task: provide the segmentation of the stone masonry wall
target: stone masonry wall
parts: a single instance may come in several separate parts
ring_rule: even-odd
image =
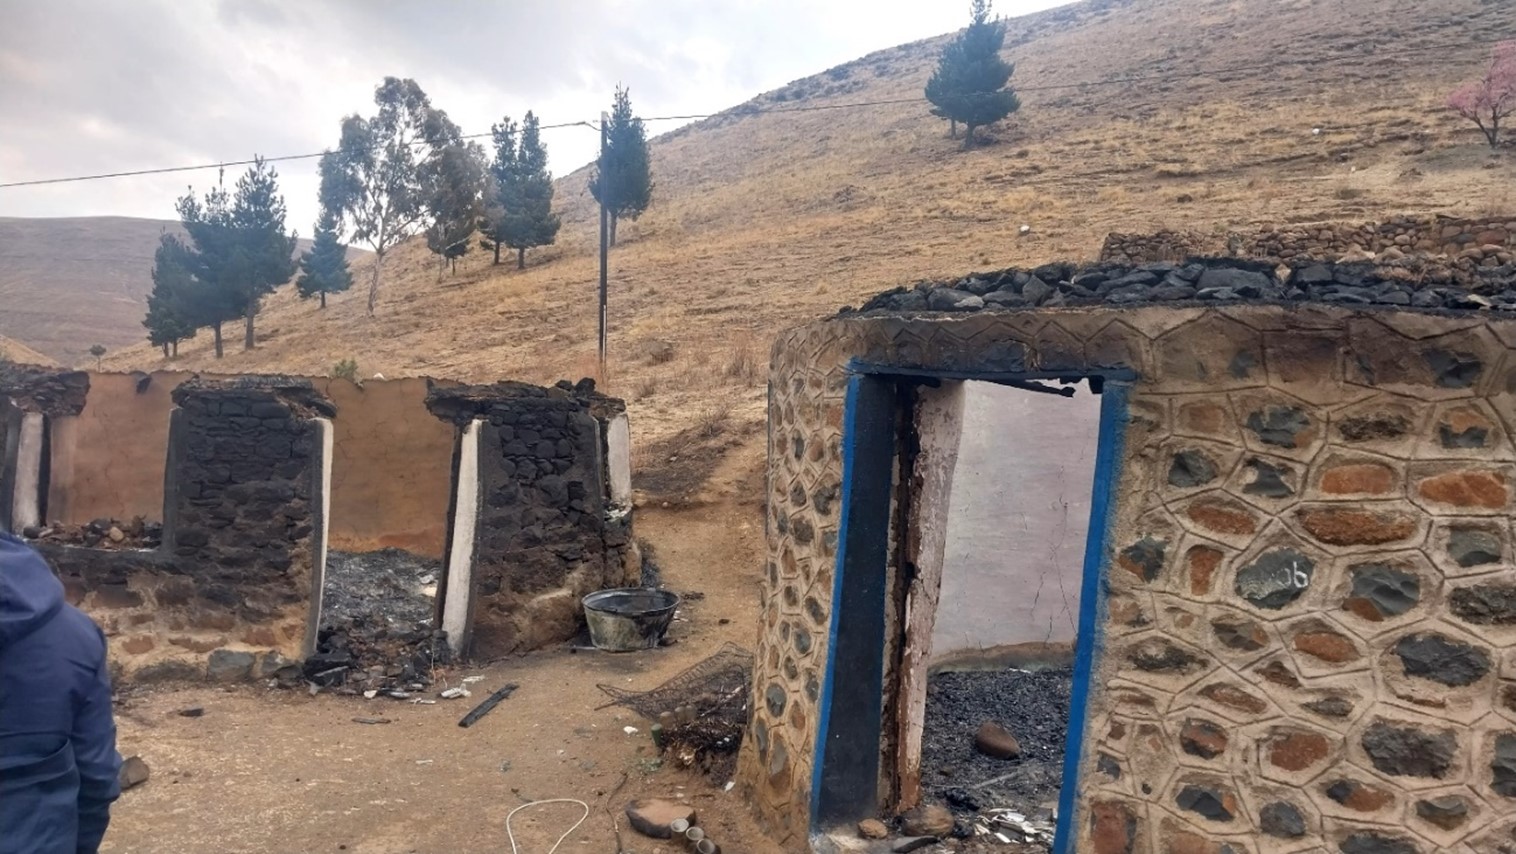
[[[771,366],[769,556],[753,689],[753,717],[738,778],[781,843],[798,847],[807,831],[819,701],[825,672],[839,513],[841,428],[849,359],[938,370],[1087,371],[1123,366],[1135,372],[1105,573],[1107,600],[1096,642],[1099,652],[1081,756],[1074,850],[1099,854],[1185,852],[1495,852],[1516,842],[1516,575],[1510,519],[1516,485],[1516,323],[1488,312],[1368,310],[1321,305],[1237,305],[1216,307],[1162,305],[851,316],[792,330],[776,343]]]
[[[519,383],[434,390],[427,403],[435,414],[462,427],[475,419],[482,420],[479,449],[480,500],[472,574],[471,656],[488,659],[571,638],[579,630],[582,595],[602,588],[621,586],[641,568],[629,566],[630,517],[608,515],[603,419],[625,410],[622,402],[593,393],[593,384],[545,388]]]
[[[1268,259],[1286,263],[1311,259],[1335,260],[1351,253],[1365,252],[1395,256],[1414,253],[1440,254],[1476,266],[1487,267],[1511,263],[1516,254],[1516,218],[1458,219],[1436,216],[1432,217],[1398,217],[1382,223],[1332,223],[1291,226],[1269,226],[1250,233],[1210,233],[1175,230],[1164,230],[1147,234],[1110,233],[1101,249],[1100,260],[1122,263],[1177,261],[1190,257],[1228,255]]]
[[[329,405],[298,381],[189,382],[176,389],[166,488],[164,543],[157,550],[112,552],[52,545],[40,547],[63,579],[71,600],[99,620],[109,637],[113,661],[136,678],[210,676],[229,680],[269,674],[303,656],[309,643],[321,528],[322,438],[316,417],[330,414]]]

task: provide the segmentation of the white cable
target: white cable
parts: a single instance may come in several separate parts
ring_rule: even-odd
[[[591,811],[589,806],[584,802],[576,799],[564,798],[558,798],[535,801],[520,805],[509,812],[505,821],[505,826],[511,847],[512,854],[521,854],[517,846],[511,826],[511,820],[517,812],[531,807],[557,803],[570,803],[577,804],[584,810],[584,814],[559,837],[547,854],[555,854],[562,842],[580,826],[588,817]]]

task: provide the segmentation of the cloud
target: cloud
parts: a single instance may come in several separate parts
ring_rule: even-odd
[[[723,109],[765,91],[877,49],[950,31],[966,20],[967,4],[924,0],[515,0],[506,3],[436,0],[424,4],[394,0],[220,0],[214,3],[173,0],[20,0],[7,4],[0,25],[0,182],[321,151],[334,143],[342,115],[372,112],[372,89],[384,75],[411,76],[468,132],[484,132],[498,118],[534,109],[546,124],[593,118],[606,107],[616,84],[628,85],[642,115],[703,113]],[[173,217],[173,201],[191,182],[202,188],[217,180],[215,171],[0,190],[0,216],[119,215]],[[293,222],[307,231],[315,215],[315,161],[280,165]],[[546,135],[554,172],[566,173],[594,157],[596,134],[572,127]],[[1057,5],[1051,0],[1027,0],[998,7],[1006,15]]]

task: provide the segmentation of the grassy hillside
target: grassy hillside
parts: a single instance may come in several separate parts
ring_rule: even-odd
[[[655,141],[655,206],[637,223],[625,223],[612,257],[610,390],[631,399],[646,456],[676,455],[693,431],[718,436],[761,420],[763,367],[772,333],[896,284],[973,269],[1095,254],[1106,232],[1372,218],[1408,211],[1475,212],[1512,207],[1513,160],[1489,153],[1475,133],[1440,108],[1447,90],[1483,67],[1491,40],[1516,32],[1516,4],[1483,0],[1094,0],[1010,21],[1005,53],[1016,65],[1024,109],[993,133],[995,143],[965,154],[919,101],[836,110],[809,108],[919,97],[942,40],[893,47],[798,82]],[[324,313],[284,292],[270,300],[259,350],[229,353],[220,370],[326,372],[337,359],[356,358],[362,372],[547,380],[590,373],[594,354],[595,214],[582,171],[559,181],[558,198],[565,220],[559,246],[532,255],[530,269],[493,268],[477,253],[441,281],[421,247],[406,247],[389,264],[378,317],[365,318],[359,292],[339,298]],[[209,367],[208,335],[181,349],[182,365]],[[159,366],[158,354],[143,346],[113,364]],[[807,110],[753,115],[752,108]]]
[[[54,365],[54,360],[12,339],[0,335],[0,362],[13,362],[25,364],[44,365]]]
[[[29,218],[0,217],[0,332],[64,364],[82,365],[94,363],[87,351],[98,342],[113,352],[141,343],[145,332],[140,323],[146,310],[154,253],[165,230],[183,235],[177,221],[125,217]],[[302,239],[299,245],[301,252],[310,242]]]

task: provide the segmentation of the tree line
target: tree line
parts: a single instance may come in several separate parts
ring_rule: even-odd
[[[460,129],[414,80],[388,77],[375,89],[373,116],[348,115],[341,122],[338,144],[319,159],[319,213],[311,246],[296,259],[297,235],[286,228],[286,210],[276,170],[259,157],[229,192],[220,185],[197,196],[193,187],[175,203],[185,236],[164,233],[156,250],[145,326],[149,341],[167,356],[177,355],[179,343],[209,327],[217,359],[224,355],[223,324],[243,321],[245,350],[255,346],[255,320],[264,297],[292,279],[301,298],[317,298],[324,310],[328,295],[348,291],[355,281],[346,256],[349,242],[366,246],[375,255],[368,271],[366,311],[372,317],[378,303],[386,256],[404,241],[420,236],[438,261],[438,277],[476,247],[492,253],[492,264],[501,264],[501,248],[515,251],[517,268],[524,270],[527,250],[555,243],[562,222],[553,209],[554,187],[538,118],[529,110],[518,123],[508,116],[491,127],[491,150],[465,138]],[[590,183],[591,195],[610,210],[613,245],[616,221],[636,218],[651,205],[653,187],[645,128],[632,109],[628,90],[618,86]]]

